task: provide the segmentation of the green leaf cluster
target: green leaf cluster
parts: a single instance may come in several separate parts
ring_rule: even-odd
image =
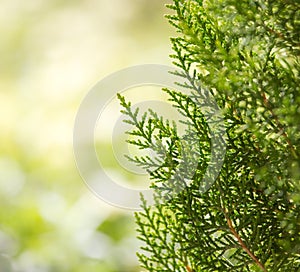
[[[214,0],[210,1],[194,0],[175,0],[168,6],[174,13],[166,16],[178,32],[178,37],[172,39],[174,65],[180,69],[175,73],[187,82],[178,87],[190,90],[190,96],[175,90],[166,90],[172,103],[182,115],[182,120],[186,127],[186,134],[182,137],[178,135],[175,123],[164,119],[151,110],[140,116],[138,110],[132,113],[130,103],[119,97],[130,124],[135,128],[128,133],[135,138],[129,142],[143,149],[155,151],[156,157],[144,156],[129,159],[148,170],[155,193],[156,205],[151,208],[143,198],[142,212],[136,214],[139,237],[145,244],[138,254],[142,266],[148,271],[300,271],[300,61],[300,2],[288,0]],[[213,149],[212,142],[214,137],[220,137],[219,141],[226,140],[226,153],[222,167],[211,186],[206,185],[205,174],[211,163],[212,152],[221,152]],[[205,109],[214,110],[212,96],[223,113],[224,135],[218,136],[221,132],[211,128]]]

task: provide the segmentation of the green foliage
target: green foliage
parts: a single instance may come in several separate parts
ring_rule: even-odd
[[[211,1],[193,0],[175,0],[169,7],[175,13],[166,17],[179,33],[177,38],[172,38],[174,64],[181,70],[176,73],[186,79],[186,86],[179,86],[190,90],[190,96],[174,90],[164,90],[170,95],[170,100],[183,116],[187,131],[183,138],[179,137],[175,123],[164,119],[151,110],[140,116],[138,110],[132,112],[130,106],[123,97],[118,96],[128,118],[127,122],[133,125],[134,129],[128,133],[135,138],[129,142],[141,148],[156,151],[156,158],[145,156],[130,159],[148,170],[155,193],[157,205],[150,207],[143,198],[143,212],[136,213],[139,237],[145,244],[138,256],[143,267],[148,271],[300,271],[300,69],[299,55],[300,49],[300,5],[298,1],[283,0],[215,0]],[[210,163],[212,140],[217,134],[210,127],[204,111],[204,103],[209,98],[205,90],[209,91],[221,109],[226,131],[226,156],[221,170],[210,190],[200,191],[206,184],[203,178]],[[186,177],[194,160],[198,164],[191,180],[187,182]],[[184,152],[189,146],[194,152]]]

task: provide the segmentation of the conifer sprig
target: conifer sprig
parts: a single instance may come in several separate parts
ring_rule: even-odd
[[[155,192],[156,206],[149,207],[143,197],[142,212],[136,214],[139,237],[146,244],[138,254],[141,264],[147,271],[185,271],[189,272],[212,271],[268,271],[273,272],[300,271],[300,63],[299,59],[300,5],[297,1],[285,0],[215,0],[211,1],[193,0],[173,0],[173,4],[168,6],[173,14],[166,16],[178,32],[178,37],[172,38],[174,64],[180,71],[175,73],[187,82],[178,86],[179,90],[166,90],[172,103],[182,115],[182,120],[186,127],[186,132],[183,137],[179,136],[175,125],[151,111],[139,117],[138,110],[131,112],[131,105],[120,96],[121,103],[128,118],[127,122],[133,126],[131,143],[143,149],[150,149],[156,152],[156,158],[144,157],[132,158],[136,163],[148,169]],[[205,174],[212,162],[212,154],[221,152],[212,148],[212,142],[219,132],[212,129],[209,111],[215,109],[211,94],[222,112],[226,136],[226,156],[221,170],[208,190],[200,191],[205,184]],[[193,172],[187,183],[188,172]],[[183,152],[192,148],[195,152]],[[195,171],[190,170],[196,165]]]

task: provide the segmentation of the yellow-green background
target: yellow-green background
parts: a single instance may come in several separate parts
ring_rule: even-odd
[[[0,271],[9,271],[9,262],[14,271],[26,272],[61,271],[114,271],[127,272],[140,271],[135,254],[138,245],[131,211],[125,211],[107,204],[94,196],[87,188],[78,173],[73,156],[72,137],[75,116],[81,101],[90,88],[99,80],[117,70],[132,65],[147,63],[171,64],[168,54],[172,53],[169,38],[174,32],[162,15],[169,12],[163,5],[169,1],[153,0],[84,0],[80,1],[44,0],[2,0],[0,11]],[[103,140],[102,147],[111,158],[110,148]],[[107,163],[111,168],[115,165]]]

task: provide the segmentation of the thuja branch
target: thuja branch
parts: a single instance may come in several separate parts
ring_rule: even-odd
[[[300,113],[299,109],[300,81],[298,74],[300,67],[298,51],[300,22],[299,17],[297,1],[253,1],[259,5],[249,5],[249,1],[224,0],[220,1],[173,0],[173,5],[168,6],[176,13],[169,16],[170,23],[179,31],[180,37],[172,39],[174,64],[181,69],[176,74],[185,80],[185,84],[178,84],[179,90],[167,90],[171,102],[184,118],[180,122],[188,128],[183,140],[185,144],[195,148],[195,155],[180,157],[181,139],[174,130],[151,114],[137,119],[137,111],[130,111],[130,105],[124,103],[129,121],[135,128],[131,136],[137,138],[129,142],[140,147],[160,150],[156,143],[166,142],[165,149],[160,153],[158,170],[149,173],[157,189],[155,193],[159,196],[184,184],[188,184],[180,194],[175,194],[155,212],[149,214],[146,209],[137,216],[141,238],[147,245],[148,254],[140,254],[139,258],[147,271],[174,271],[178,272],[213,271],[300,271],[299,249],[300,245],[300,189],[299,185],[300,169],[299,155],[300,145]],[[205,194],[198,190],[204,182],[208,164],[214,162],[210,160],[211,142],[213,135],[209,128],[205,110],[213,108],[214,100],[221,108],[227,135],[226,156],[218,178]],[[194,176],[188,180],[181,174],[182,179],[169,179],[175,169],[179,158],[185,161],[189,172],[194,172]],[[150,162],[142,158],[136,162],[147,168]],[[196,169],[191,169],[189,162],[197,160]],[[160,213],[160,208],[167,211]],[[206,90],[214,97],[208,96]]]

